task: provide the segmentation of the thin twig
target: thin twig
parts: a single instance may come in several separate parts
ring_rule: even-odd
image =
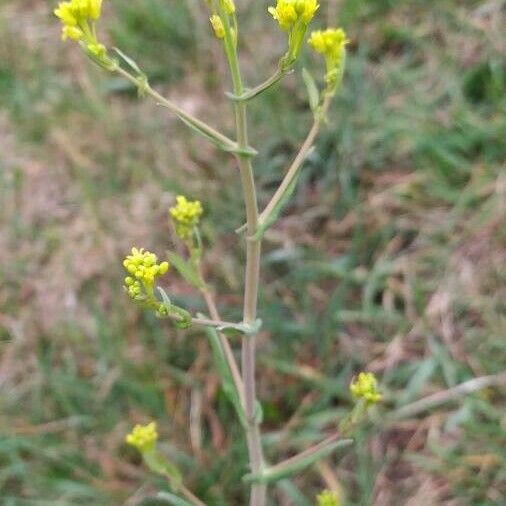
[[[202,318],[196,317],[192,317],[192,323],[198,325],[208,326],[220,328],[221,327],[239,328],[239,324],[235,323],[218,320]]]
[[[259,220],[260,224],[264,223],[266,219],[282,199],[287,189],[298,174],[318,134],[327,111],[332,100],[332,96],[326,95],[323,102],[321,110],[315,117],[313,124],[306,138],[299,151],[285,175],[280,185],[267,205],[260,215]]]
[[[241,401],[244,402],[244,387],[241,375],[230,344],[226,336],[222,332],[218,332],[218,336],[224,353],[232,374],[233,379]],[[212,319],[215,320],[220,320],[220,315],[213,297],[211,293],[207,290],[202,290],[202,293]]]
[[[452,401],[456,400],[468,394],[493,386],[501,386],[506,385],[506,372],[499,374],[475,378],[448,389],[428,396],[398,409],[392,413],[391,418],[395,420],[403,418],[409,418],[420,414],[428,410],[446,403]]]
[[[196,126],[208,136],[217,140],[225,146],[232,152],[237,149],[237,143],[210,126],[206,123],[190,114],[171,101],[164,97],[150,86],[149,83],[141,81],[138,77],[134,76],[124,69],[118,66],[115,70],[116,72],[134,84],[138,88],[155,100],[159,104],[168,109],[182,119]]]

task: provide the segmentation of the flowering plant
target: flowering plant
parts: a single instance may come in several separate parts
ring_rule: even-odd
[[[313,117],[313,125],[279,186],[261,213],[258,206],[252,161],[257,152],[249,144],[247,121],[248,102],[276,84],[293,68],[303,48],[309,25],[319,8],[318,0],[279,0],[267,10],[287,37],[287,52],[280,57],[277,72],[252,89],[244,86],[238,58],[239,30],[236,7],[233,0],[207,0],[212,31],[222,46],[229,65],[233,89],[229,94],[235,115],[236,138],[230,138],[167,99],[151,87],[146,76],[136,62],[116,48],[112,51],[99,41],[96,25],[102,11],[102,0],[69,0],[60,3],[54,12],[62,24],[62,38],[77,41],[87,56],[102,68],[125,78],[137,87],[141,96],[147,95],[176,115],[195,132],[236,159],[242,185],[247,222],[240,230],[244,233],[246,257],[242,322],[225,322],[219,315],[212,290],[201,269],[201,260],[204,253],[199,228],[203,213],[202,204],[179,195],[169,213],[177,236],[186,248],[186,258],[170,253],[168,259],[160,262],[154,253],[134,247],[123,263],[126,273],[124,284],[125,292],[140,307],[174,323],[179,329],[199,324],[206,329],[226,395],[234,407],[246,438],[249,457],[249,471],[243,479],[251,487],[250,506],[266,505],[268,485],[299,472],[333,452],[346,450],[353,442],[351,429],[366,413],[369,407],[381,400],[376,380],[371,373],[361,373],[351,385],[351,393],[357,402],[349,416],[342,421],[340,429],[323,441],[289,460],[273,465],[268,464],[264,456],[260,430],[262,415],[256,392],[255,369],[256,341],[262,321],[256,316],[262,239],[267,229],[273,225],[294,189],[305,159],[325,121],[332,99],[339,90],[344,75],[347,38],[342,28],[332,28],[313,32],[308,39],[309,45],[325,58],[324,86],[320,89],[311,75],[305,70],[304,75]],[[157,448],[158,433],[155,421],[143,426],[137,425],[125,440],[140,451],[146,464],[153,472],[166,476],[175,495],[171,499],[173,504],[205,504],[184,486],[181,473]],[[171,264],[202,296],[207,305],[209,315],[192,314],[186,309],[173,304],[168,294],[156,284],[169,270]],[[316,498],[320,505],[337,505],[339,499],[333,492],[325,491]],[[231,335],[241,337],[242,345],[240,367],[230,340]]]

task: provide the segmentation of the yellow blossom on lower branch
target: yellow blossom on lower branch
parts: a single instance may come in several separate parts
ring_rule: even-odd
[[[144,250],[143,248],[139,249],[134,247],[122,263],[129,274],[124,281],[127,292],[132,299],[137,300],[143,300],[142,298],[146,296],[150,297],[154,295],[154,284],[156,278],[165,274],[169,269],[169,262],[164,262],[158,263],[158,259],[155,254]]]
[[[367,404],[375,404],[382,400],[382,395],[378,388],[377,380],[373,373],[361,372],[355,380],[350,385],[350,390],[354,397],[358,399],[364,399]]]
[[[317,506],[339,506],[342,504],[341,503],[336,493],[332,492],[329,490],[325,490],[319,494],[316,499],[317,499]]]
[[[156,422],[152,422],[146,425],[136,425],[131,432],[127,435],[125,439],[128,444],[135,447],[142,453],[153,449],[156,443],[158,438],[157,427]]]
[[[174,222],[177,235],[184,240],[188,240],[191,236],[194,228],[199,224],[200,218],[203,212],[203,209],[200,201],[189,201],[183,196],[177,196],[176,199],[177,205],[173,207],[169,210],[171,216]]]

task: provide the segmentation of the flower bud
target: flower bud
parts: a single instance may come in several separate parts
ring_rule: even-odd
[[[215,14],[213,14],[210,18],[210,22],[214,31],[216,37],[220,39],[223,39],[225,35],[225,29],[222,20],[219,15]]]

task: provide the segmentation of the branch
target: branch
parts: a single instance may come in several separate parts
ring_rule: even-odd
[[[474,378],[449,389],[435,393],[398,409],[392,413],[391,417],[395,420],[403,418],[410,418],[430,409],[460,398],[468,394],[493,386],[501,386],[506,385],[506,372],[499,374]]]
[[[201,120],[193,116],[182,109],[171,101],[165,98],[150,86],[145,77],[137,77],[118,66],[113,70],[135,85],[141,93],[145,93],[153,98],[160,105],[168,109],[175,114],[188,126],[224,150],[228,152],[236,153],[245,150],[250,156],[254,156],[254,152],[246,147],[242,150],[240,150],[237,143],[213,128]]]

